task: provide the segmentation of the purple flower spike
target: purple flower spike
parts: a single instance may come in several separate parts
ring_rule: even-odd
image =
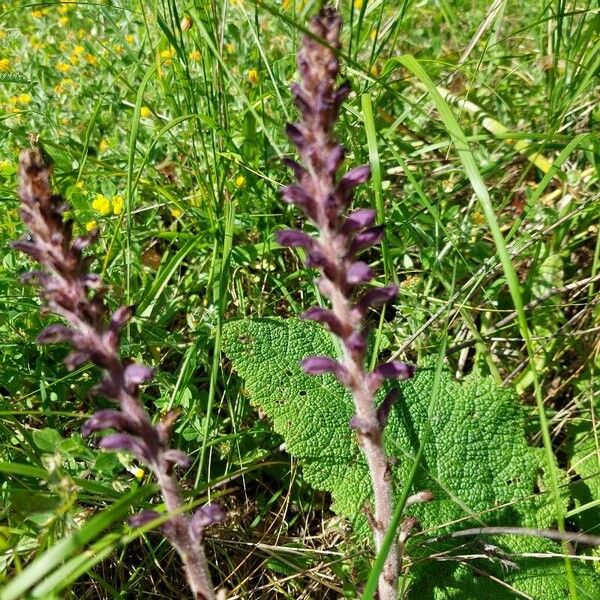
[[[190,517],[183,512],[184,502],[173,472],[173,464],[187,464],[189,459],[185,453],[170,448],[169,435],[175,416],[167,414],[155,428],[139,396],[138,387],[152,376],[152,369],[123,358],[119,351],[119,332],[133,315],[133,306],[122,306],[110,315],[104,303],[106,290],[99,275],[88,271],[92,258],[82,256],[83,250],[97,238],[97,230],[85,236],[73,238],[73,221],[65,220],[63,215],[68,207],[59,196],[53,194],[50,183],[51,171],[40,150],[27,150],[22,153],[20,163],[20,194],[22,219],[29,231],[27,238],[15,244],[15,248],[32,256],[40,263],[43,270],[32,273],[26,281],[40,285],[45,312],[52,312],[64,320],[66,325],[52,324],[40,334],[40,343],[66,342],[73,348],[65,360],[68,369],[73,370],[88,361],[103,370],[101,383],[93,388],[93,393],[102,393],[115,402],[120,410],[100,410],[83,425],[84,436],[108,428],[120,432],[103,437],[98,446],[107,450],[131,452],[154,473],[168,510],[173,513],[161,528],[179,554],[194,598],[215,600],[204,550],[189,532]],[[145,511],[133,519],[134,524],[143,524],[159,516],[153,511]]]
[[[348,283],[352,285],[356,285],[368,282],[373,278],[373,272],[369,265],[363,262],[358,262],[352,263],[352,265],[348,270],[346,278]]]
[[[192,519],[189,526],[192,537],[197,540],[202,540],[205,530],[212,525],[224,522],[226,518],[226,514],[222,506],[216,503],[212,503],[204,506],[197,510]]]
[[[339,320],[332,311],[319,307],[313,307],[305,311],[301,316],[301,318],[307,320],[313,320],[319,322],[328,326],[328,327],[335,335],[342,336],[343,332],[343,326]]]
[[[288,168],[292,169],[298,181],[300,181],[306,172],[305,170],[298,162],[286,157],[282,159],[283,164]]]
[[[322,356],[313,356],[307,358],[302,361],[302,366],[305,372],[310,375],[318,375],[330,373],[334,375],[343,383],[347,383],[349,380],[349,373],[345,367],[333,358]]]
[[[380,243],[384,235],[384,226],[380,225],[357,234],[350,246],[350,253],[354,254],[369,246]]]
[[[82,435],[88,436],[97,431],[108,429],[115,429],[128,433],[139,434],[139,428],[132,418],[120,411],[109,409],[105,409],[96,412],[82,427]]]
[[[314,238],[304,232],[297,230],[281,230],[276,232],[276,238],[278,243],[283,246],[309,248],[313,247],[316,243]]]

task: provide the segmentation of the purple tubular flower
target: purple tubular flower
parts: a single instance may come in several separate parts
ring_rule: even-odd
[[[347,272],[346,278],[348,283],[352,285],[356,285],[368,282],[373,278],[373,272],[369,265],[363,262],[358,261],[358,262],[353,263]]]
[[[129,526],[133,528],[139,528],[144,526],[160,517],[160,515],[158,512],[151,510],[145,510],[129,518],[128,521]]]
[[[136,434],[140,433],[137,423],[130,417],[123,412],[111,409],[105,409],[96,412],[82,427],[82,435],[88,436],[95,432],[107,429],[113,429],[132,434]]]
[[[298,230],[293,230],[283,230],[277,231],[276,236],[277,242],[282,246],[310,248],[314,246],[316,242],[314,238],[308,234]]]
[[[282,197],[287,203],[294,204],[302,208],[308,207],[313,202],[311,197],[300,185],[291,185],[286,187],[282,188],[281,193]]]
[[[73,222],[62,218],[67,207],[60,197],[52,194],[49,169],[40,150],[27,150],[21,154],[19,192],[22,203],[22,219],[30,233],[27,239],[14,243],[12,247],[31,256],[39,262],[44,270],[34,272],[24,279],[40,286],[46,312],[54,312],[65,321],[67,325],[53,324],[40,333],[38,341],[43,344],[65,342],[73,348],[64,361],[70,371],[89,361],[103,370],[102,382],[93,389],[118,403],[119,410],[100,410],[82,426],[85,435],[106,429],[113,429],[119,432],[102,437],[99,446],[107,450],[132,452],[140,462],[146,464],[156,477],[168,510],[174,514],[161,528],[181,557],[193,596],[205,600],[216,600],[203,548],[189,532],[190,517],[182,512],[184,502],[172,472],[174,464],[187,465],[190,459],[184,452],[170,448],[169,439],[173,416],[167,414],[166,421],[154,426],[139,397],[138,387],[152,377],[152,368],[122,358],[118,350],[119,332],[133,314],[133,306],[122,306],[110,316],[104,303],[105,288],[98,274],[89,272],[90,259],[82,256],[82,251],[97,238],[97,232],[73,239]],[[155,512],[138,514],[138,523],[154,518]]]
[[[291,124],[287,124],[286,129],[286,134],[290,139],[297,147],[300,150],[305,147],[306,143],[304,135],[300,129],[295,125]]]
[[[137,386],[146,382],[152,378],[154,370],[147,366],[135,363],[131,363],[125,368],[124,373],[125,386],[133,392]]]
[[[344,234],[348,234],[371,226],[375,222],[376,216],[376,211],[372,209],[359,209],[351,213],[346,219],[341,228],[341,232]]]
[[[416,369],[414,365],[409,364],[399,361],[391,361],[391,362],[380,364],[373,372],[373,374],[384,379],[407,379],[412,378]]]
[[[189,526],[190,532],[193,538],[200,541],[203,538],[205,530],[210,526],[215,524],[224,522],[226,518],[226,514],[222,506],[216,503],[212,503],[204,506],[197,510],[192,519]]]
[[[301,318],[307,320],[313,320],[321,323],[327,325],[330,330],[335,334],[341,337],[343,334],[343,327],[340,321],[332,311],[319,307],[313,307],[302,313]]]
[[[305,358],[302,362],[302,367],[307,374],[312,375],[318,375],[330,373],[334,375],[343,383],[347,383],[349,380],[349,373],[345,367],[333,358],[322,356],[313,356]]]
[[[75,332],[72,328],[58,324],[54,324],[43,329],[37,337],[37,342],[42,345],[64,342],[73,340]]]
[[[395,299],[398,293],[398,287],[393,285],[383,287],[374,289],[366,293],[356,306],[355,309],[360,315],[364,315],[370,306],[381,306]]]
[[[389,392],[384,399],[384,400],[377,410],[377,418],[380,428],[383,429],[387,423],[391,409],[393,405],[397,400],[400,394],[398,390],[394,389]]]
[[[283,164],[287,167],[292,169],[298,181],[301,181],[303,177],[306,172],[305,170],[298,162],[286,157],[282,159]]]
[[[99,443],[99,447],[108,451],[128,451],[135,455],[140,461],[147,462],[150,453],[146,445],[139,439],[131,435],[122,433],[108,435],[101,439]]]
[[[350,253],[354,254],[369,246],[380,243],[384,235],[384,226],[380,225],[366,230],[357,234],[352,242],[350,246]]]

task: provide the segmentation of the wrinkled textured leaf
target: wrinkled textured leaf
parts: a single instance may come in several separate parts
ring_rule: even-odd
[[[398,384],[402,394],[392,409],[386,431],[386,449],[396,460],[393,472],[398,489],[408,474],[421,437],[428,426],[432,427],[430,441],[425,449],[414,491],[428,489],[435,493],[435,501],[410,508],[430,537],[471,526],[494,525],[546,527],[553,525],[553,506],[545,494],[535,495],[536,488],[545,491],[545,472],[541,450],[528,445],[524,432],[524,416],[514,393],[475,373],[460,383],[443,371],[439,393],[432,399],[434,367],[421,365],[413,379]],[[339,349],[330,334],[316,324],[290,319],[263,319],[234,321],[225,325],[223,332],[223,349],[244,381],[250,400],[272,419],[275,431],[284,436],[289,452],[301,461],[307,481],[317,489],[330,491],[334,500],[333,509],[351,520],[359,536],[368,533],[364,511],[371,493],[368,471],[349,424],[354,412],[351,397],[332,375],[308,376],[301,370],[300,361],[310,355],[339,356]],[[537,561],[534,568],[513,577],[516,587],[536,589],[540,573],[550,576],[549,562]],[[447,570],[448,582],[465,587],[454,567]],[[549,585],[548,593],[533,596],[537,599],[554,600],[558,583]],[[413,543],[415,554],[424,557],[435,550]],[[425,571],[434,567],[438,584],[443,582],[438,565],[425,560]],[[556,580],[562,583],[561,558],[554,562]],[[429,598],[454,598],[458,595],[437,595],[432,588]],[[554,551],[560,552],[560,547],[552,544]],[[534,546],[544,549],[546,542]],[[584,573],[593,572],[584,565]]]

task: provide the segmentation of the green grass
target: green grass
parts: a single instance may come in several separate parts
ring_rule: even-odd
[[[298,216],[279,201],[277,189],[290,179],[279,159],[294,152],[282,133],[285,121],[295,117],[289,91],[300,37],[319,2],[249,0],[201,2],[153,1],[0,4],[0,231],[0,441],[0,582],[15,599],[39,583],[39,597],[143,598],[154,592],[173,599],[186,593],[175,555],[157,533],[131,531],[114,516],[119,511],[136,512],[151,502],[150,479],[124,456],[102,454],[78,434],[82,422],[103,400],[88,397],[97,375],[85,367],[69,374],[62,365],[65,348],[36,346],[35,336],[49,319],[39,315],[35,292],[17,282],[29,263],[6,246],[22,233],[15,191],[18,150],[39,139],[55,162],[55,185],[70,203],[78,232],[95,220],[102,231],[94,265],[110,285],[110,306],[133,302],[139,309],[124,341],[123,352],[158,368],[144,396],[151,413],[180,407],[176,442],[195,459],[184,479],[190,503],[218,496],[230,513],[227,523],[211,532],[206,543],[216,581],[243,598],[359,597],[370,573],[348,528],[329,510],[329,497],[310,488],[266,420],[250,407],[241,384],[221,355],[221,327],[229,318],[296,314],[314,304],[318,293],[298,258],[276,245],[274,231],[294,224]],[[599,14],[590,0],[505,5],[488,20],[486,2],[344,1],[344,67],[355,91],[342,111],[338,133],[349,153],[348,165],[370,162],[376,177],[356,195],[356,204],[375,207],[387,226],[383,252],[368,255],[381,279],[400,282],[400,300],[378,323],[377,346],[386,355],[402,354],[413,360],[437,352],[445,339],[445,359],[459,377],[475,367],[520,390],[531,442],[543,446],[569,474],[574,507],[556,520],[569,530],[597,531],[597,505],[570,462],[580,437],[595,437],[600,362],[598,288],[600,246],[598,178]],[[79,527],[84,529],[77,548],[98,548],[98,556],[64,562],[58,577],[46,578]],[[92,204],[100,194],[109,200],[109,210],[100,212]],[[189,31],[179,27],[185,13],[194,21]],[[560,494],[564,482],[555,481],[550,494]]]

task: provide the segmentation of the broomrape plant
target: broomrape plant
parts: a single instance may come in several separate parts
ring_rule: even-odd
[[[340,106],[351,90],[348,82],[337,85],[340,68],[336,54],[340,47],[341,18],[333,8],[325,8],[311,21],[310,30],[317,39],[306,36],[298,56],[299,84],[293,84],[292,93],[301,117],[299,123],[287,125],[287,134],[298,150],[302,163],[285,158],[285,162],[294,172],[298,183],[282,189],[283,200],[299,208],[318,231],[318,238],[299,230],[278,231],[279,244],[304,248],[307,254],[306,266],[319,268],[318,290],[329,300],[331,309],[312,307],[301,317],[324,324],[342,342],[343,357],[339,360],[326,356],[312,356],[303,360],[302,367],[310,375],[333,374],[352,394],[356,412],[349,425],[356,431],[368,465],[374,494],[373,513],[370,521],[376,550],[379,551],[393,515],[394,493],[389,461],[384,448],[383,435],[390,409],[397,396],[397,390],[392,390],[377,408],[374,396],[386,379],[409,379],[416,369],[411,365],[397,361],[381,364],[371,372],[365,367],[368,336],[367,312],[371,307],[386,305],[397,296],[397,288],[393,285],[375,288],[363,293],[360,289],[375,276],[369,265],[356,258],[361,251],[380,242],[384,234],[384,225],[375,225],[376,211],[362,207],[347,214],[355,188],[370,178],[370,166],[356,166],[340,178],[338,174],[344,161],[344,148],[335,138],[333,130]],[[379,600],[395,599],[398,575],[398,544],[393,542],[379,581]]]
[[[44,270],[28,272],[23,279],[40,285],[45,311],[61,317],[66,324],[51,324],[37,336],[40,344],[69,343],[73,348],[64,361],[71,371],[88,361],[103,370],[102,380],[94,392],[113,400],[119,408],[99,410],[83,425],[82,433],[88,435],[109,429],[116,431],[101,438],[99,446],[108,451],[128,451],[149,468],[155,476],[170,517],[162,526],[162,531],[180,555],[189,585],[196,600],[211,600],[215,598],[205,555],[201,542],[206,526],[225,520],[223,509],[215,503],[199,508],[192,517],[184,513],[184,503],[174,471],[176,466],[187,467],[191,461],[187,454],[169,445],[170,432],[177,415],[170,411],[154,426],[141,401],[138,387],[151,379],[153,372],[151,368],[122,357],[118,349],[120,332],[133,315],[133,306],[122,306],[109,316],[104,302],[105,288],[99,276],[89,271],[90,258],[83,257],[83,250],[97,238],[98,231],[76,238],[72,235],[73,221],[62,218],[67,206],[61,197],[53,194],[50,183],[50,171],[40,150],[25,150],[20,158],[20,180],[21,216],[30,233],[25,239],[13,243],[14,248],[29,255],[41,265]],[[136,515],[130,522],[133,526],[145,525],[159,516],[157,512],[149,510]]]

